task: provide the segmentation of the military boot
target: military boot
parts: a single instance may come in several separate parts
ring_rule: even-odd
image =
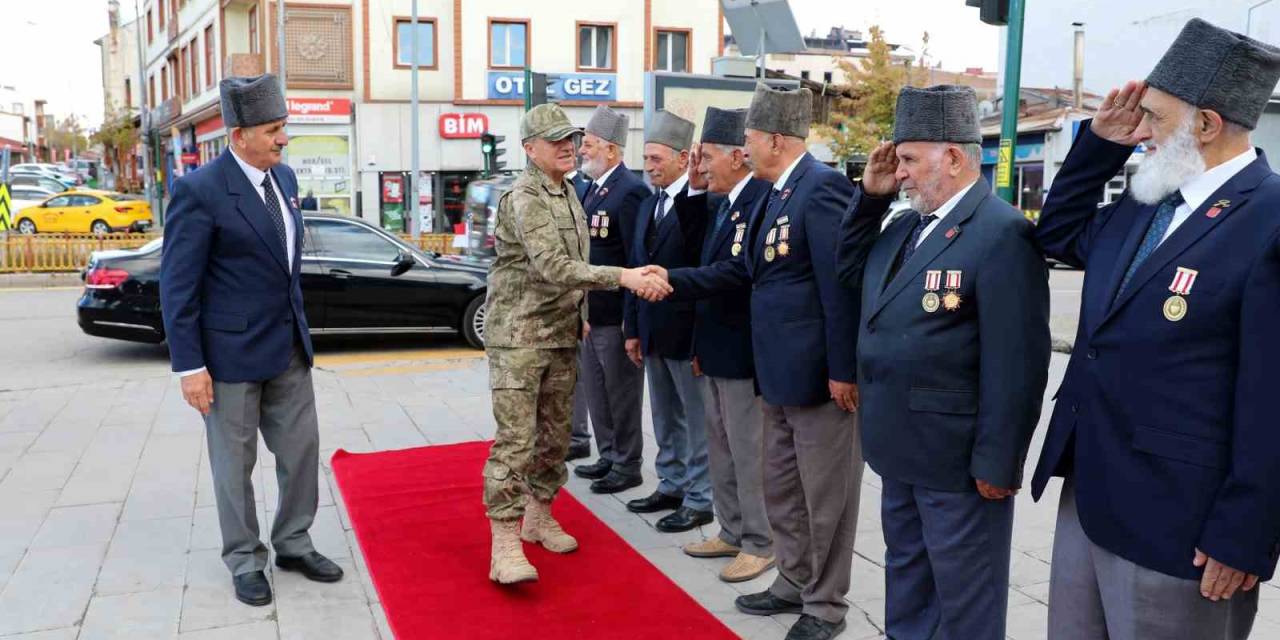
[[[521,535],[522,539],[529,542],[540,543],[548,550],[557,553],[567,553],[578,549],[578,543],[575,538],[564,532],[560,525],[552,516],[550,510],[550,503],[543,503],[531,497],[526,507]]]
[[[501,521],[491,520],[492,539],[490,579],[501,584],[511,584],[538,580],[538,574],[535,567],[530,564],[525,556],[518,531],[519,521]]]

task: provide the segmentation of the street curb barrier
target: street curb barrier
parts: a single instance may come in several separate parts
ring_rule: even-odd
[[[78,287],[83,285],[79,272],[72,273],[6,273],[0,274],[0,290],[7,289]]]

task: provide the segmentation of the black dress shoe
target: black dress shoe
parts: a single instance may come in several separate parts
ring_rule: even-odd
[[[671,496],[664,494],[659,491],[655,491],[654,493],[647,497],[630,501],[626,505],[628,510],[634,513],[653,513],[661,511],[678,509],[682,504],[683,500],[683,496]]]
[[[612,468],[611,462],[605,458],[601,458],[595,462],[589,465],[578,466],[574,470],[575,475],[587,479],[598,480],[607,476]]]
[[[263,571],[256,571],[249,573],[233,576],[233,583],[236,598],[243,603],[254,606],[263,606],[272,602],[272,591]]]
[[[801,613],[803,608],[802,604],[788,601],[778,597],[768,590],[758,593],[743,595],[736,598],[734,604],[739,611],[751,615],[768,616],[786,613]]]
[[[675,533],[687,531],[712,522],[714,519],[712,511],[702,511],[682,506],[673,513],[662,518],[656,523],[655,527],[658,531],[668,533]]]
[[[619,492],[642,485],[642,479],[638,476],[631,476],[611,471],[608,475],[601,479],[595,481],[590,485],[590,489],[593,493],[602,494],[611,494]]]
[[[303,556],[297,557],[277,556],[275,562],[276,566],[282,569],[290,571],[299,571],[308,579],[319,582],[338,582],[343,576],[343,569],[336,564],[317,552],[313,551]]]
[[[847,624],[843,618],[837,623],[831,623],[810,615],[802,614],[798,621],[793,625],[784,640],[830,640],[844,631]]]
[[[571,445],[568,450],[565,457],[565,462],[569,461],[586,458],[590,456],[591,449],[589,443],[585,443],[581,445]]]

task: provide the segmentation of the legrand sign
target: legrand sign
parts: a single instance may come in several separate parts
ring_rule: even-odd
[[[288,98],[289,124],[310,124],[331,123],[344,124],[351,122],[352,104],[349,99],[339,98]]]
[[[563,101],[613,102],[617,100],[616,74],[564,73],[559,74],[547,74],[547,92],[549,100]],[[525,94],[524,75],[522,71],[489,71],[488,76],[488,99],[523,99]]]
[[[482,113],[441,113],[438,121],[440,137],[444,139],[478,139],[489,127],[489,120],[487,115]]]

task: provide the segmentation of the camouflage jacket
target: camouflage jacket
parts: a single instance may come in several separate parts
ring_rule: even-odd
[[[588,264],[589,238],[582,207],[568,182],[555,183],[531,161],[509,191],[499,201],[495,234],[496,259],[489,273],[484,340],[488,347],[559,348],[576,346],[586,314],[584,289],[615,289],[620,286],[621,268]]]

